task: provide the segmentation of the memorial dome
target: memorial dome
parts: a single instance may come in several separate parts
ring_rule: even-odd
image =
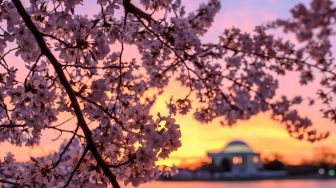
[[[236,140],[232,141],[228,144],[226,146],[222,151],[222,153],[254,153],[254,151],[244,142],[239,140]]]

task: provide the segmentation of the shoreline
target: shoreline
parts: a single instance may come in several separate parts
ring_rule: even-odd
[[[197,181],[208,182],[206,181],[213,182],[230,182],[249,181],[254,181],[273,180],[280,180],[278,181],[285,180],[336,180],[336,177],[324,176],[309,175],[307,176],[293,176],[265,177],[252,177],[226,178],[195,178],[191,179],[185,178],[186,179],[180,178],[161,178],[157,181],[186,181],[188,182]]]

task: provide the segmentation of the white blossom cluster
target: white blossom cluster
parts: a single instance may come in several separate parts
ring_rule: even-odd
[[[296,49],[292,43],[268,34],[264,27],[258,25],[253,33],[245,33],[236,28],[226,29],[216,42],[204,43],[200,38],[207,32],[220,8],[220,0],[211,0],[202,4],[193,12],[187,13],[179,0],[142,0],[135,4],[130,0],[96,0],[100,11],[91,17],[76,12],[76,7],[84,2],[80,0],[32,0],[23,4],[18,0],[0,0],[0,143],[9,142],[18,146],[33,146],[39,144],[44,130],[52,130],[69,135],[69,140],[60,147],[59,152],[23,163],[16,162],[14,156],[9,153],[0,163],[0,186],[32,187],[95,186],[107,187],[110,182],[113,187],[119,187],[117,180],[135,185],[149,181],[174,170],[156,166],[156,161],[167,158],[171,152],[176,150],[181,146],[179,125],[175,123],[174,115],[193,112],[196,119],[202,122],[208,122],[221,117],[223,125],[232,125],[241,119],[247,119],[260,112],[271,111],[272,118],[282,123],[293,137],[314,141],[326,138],[329,133],[320,133],[312,129],[310,120],[302,116],[292,107],[303,102],[300,96],[289,99],[286,95],[277,100],[276,93],[279,84],[274,74],[283,75],[289,71],[301,72],[301,84],[308,84],[314,77],[313,68],[326,72],[325,87],[332,87],[335,95],[335,74],[329,57],[331,44],[328,39],[332,32],[328,33],[332,21],[310,19],[318,14],[327,14],[332,5],[329,1],[313,1],[311,11],[300,5],[293,9],[294,21],[278,21],[271,27],[284,27],[287,31],[298,32],[298,38],[303,42],[309,40],[305,49]],[[150,110],[157,96],[161,94],[172,79],[190,89],[184,98],[172,98],[167,104],[169,115],[151,115]],[[70,126],[67,121],[57,124],[62,120],[62,114],[66,114],[76,119],[78,123]],[[322,28],[321,32],[315,39],[308,30]],[[129,46],[136,47],[137,54],[128,53]],[[13,62],[7,56],[12,53],[16,56],[18,62]],[[325,112],[327,117],[336,120],[335,110],[333,117],[329,112]],[[313,59],[307,63],[305,58],[307,54]],[[328,92],[324,100],[331,100]],[[27,74],[23,75],[20,69],[25,69]],[[192,92],[197,98],[191,99]]]

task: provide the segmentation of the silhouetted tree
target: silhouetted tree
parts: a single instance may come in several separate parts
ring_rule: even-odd
[[[285,165],[283,161],[283,157],[279,154],[273,154],[273,155],[270,159],[268,158],[264,159],[264,169],[267,170],[275,171],[278,170],[283,170],[285,169]]]

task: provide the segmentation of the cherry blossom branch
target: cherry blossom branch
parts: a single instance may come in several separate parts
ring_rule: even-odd
[[[42,54],[40,54],[35,62],[29,71],[29,72],[26,77],[24,81],[24,86],[27,87],[27,83],[29,76],[34,74],[35,69],[39,61],[42,56]]]
[[[107,108],[106,108],[94,101],[89,99],[89,98],[83,96],[78,92],[76,92],[76,95],[80,98],[95,106],[99,109],[105,114],[112,119],[121,126],[121,127],[124,131],[131,132],[131,131],[127,129],[123,126],[123,122],[121,121],[116,117],[109,112]],[[133,131],[132,133],[134,133]]]
[[[309,67],[313,67],[321,71],[329,73],[336,77],[336,73],[332,71],[322,68],[317,65],[313,64],[311,64],[303,60],[294,58],[286,57],[271,56],[255,52],[249,53],[251,52],[246,52],[242,50],[233,48],[226,45],[220,46],[235,53],[240,53],[249,54],[266,59],[269,59],[284,60],[299,63],[305,64]],[[124,0],[123,3],[125,10],[126,11],[132,13],[137,17],[139,18],[143,18],[149,22],[153,22],[157,23],[151,16],[140,9],[131,3],[130,0]],[[329,14],[333,14],[336,9],[333,9],[326,13]],[[167,40],[171,43],[173,41],[170,41],[168,36]],[[144,23],[142,24],[149,29]],[[196,17],[200,15],[198,14],[197,13]],[[159,40],[161,39],[157,36]],[[162,41],[161,41],[161,42],[165,43]],[[156,32],[151,32],[154,33]]]
[[[126,66],[119,66],[115,65],[103,66],[85,66],[77,64],[73,64],[73,65],[68,64],[64,65],[62,63],[62,67],[71,67],[75,68],[88,69],[88,70],[93,69],[118,69],[129,68]]]
[[[72,136],[65,147],[64,147],[63,151],[59,154],[59,157],[57,161],[53,164],[53,168],[55,168],[61,161],[63,156],[66,152],[75,138],[76,134],[77,136],[77,132],[79,129],[79,125],[77,125],[76,129],[75,129],[73,134]]]
[[[193,72],[194,74],[198,76],[200,80],[205,83],[203,78],[202,78],[193,70],[186,65],[185,60],[184,58],[179,55],[171,45],[173,45],[173,41],[168,39],[170,38],[168,37],[167,36],[167,41],[171,44],[167,44],[166,42],[161,39],[161,37],[152,30],[140,19],[145,14],[139,14],[139,12],[132,12],[139,20],[145,28],[149,31],[163,44],[172,50],[174,53],[180,60],[175,63],[174,63],[163,71],[163,73],[164,73],[174,66],[176,66],[181,63],[187,68],[189,74],[189,71]],[[220,93],[232,108],[241,112],[243,111],[229,101],[227,96],[223,93]],[[199,68],[200,68],[204,67],[198,62],[194,61],[193,63]],[[239,83],[239,82],[231,78],[227,77],[225,78],[227,78],[235,83]],[[191,56],[183,50],[185,58]],[[241,86],[244,86],[244,84],[240,83]],[[249,86],[247,89],[251,89]],[[268,103],[264,101],[267,105]],[[127,9],[127,6],[124,8]],[[232,51],[234,50],[232,49],[231,49]]]
[[[0,178],[0,182],[3,183],[11,185],[15,186],[13,187],[17,187],[20,185],[17,183],[13,182],[1,179]],[[25,186],[23,187],[27,187],[29,186]]]
[[[219,47],[223,47],[223,48],[231,51],[235,53],[239,53],[246,54],[254,55],[254,56],[269,60],[272,59],[281,61],[282,60],[298,63],[301,63],[307,65],[308,67],[312,67],[317,69],[323,72],[327,72],[335,76],[336,76],[336,73],[320,67],[317,65],[309,63],[301,59],[292,58],[288,57],[270,56],[268,55],[255,52],[246,52],[242,50],[235,48],[230,47],[227,45],[222,45]]]
[[[44,33],[42,33],[42,35],[53,39],[59,42],[68,48],[72,48],[76,49],[80,47],[76,46],[74,46],[56,37],[52,35]]]
[[[157,22],[151,17],[151,15],[146,13],[137,7],[132,4],[131,1],[132,0],[123,0],[123,5],[125,9],[126,14],[127,13],[131,13],[139,17],[143,18],[148,22],[150,22],[148,23],[155,21],[153,22]]]
[[[74,131],[63,129],[56,127],[52,126],[48,126],[45,128],[52,129],[53,129],[57,131],[61,132],[61,135],[64,131],[65,133],[74,134]],[[85,136],[84,136],[80,134],[76,133],[76,135],[77,137],[85,139]]]
[[[0,107],[4,109],[2,110],[5,110],[5,113],[7,118],[10,123],[11,123],[11,118],[10,117],[8,108],[2,96],[0,94],[0,100],[1,104],[0,102]]]
[[[136,156],[134,155],[130,155],[128,160],[125,161],[118,164],[110,164],[109,167],[115,168],[119,168],[120,167],[128,164],[134,162],[134,161],[136,158]]]
[[[83,152],[83,153],[80,158],[75,167],[72,171],[70,175],[70,176],[67,181],[63,187],[64,188],[66,188],[68,186],[72,179],[74,175],[80,166],[87,153],[89,149],[88,150],[88,146],[86,146]]]
[[[39,45],[41,51],[48,59],[53,66],[58,76],[60,81],[67,93],[70,99],[72,107],[76,115],[78,122],[78,124],[82,129],[86,139],[88,148],[92,153],[98,164],[102,169],[104,173],[111,183],[114,188],[118,188],[120,187],[117,181],[115,175],[111,171],[104,160],[102,158],[98,151],[92,138],[92,134],[85,120],[75,94],[64,73],[61,65],[56,58],[52,53],[45,42],[42,35],[36,27],[32,21],[30,17],[23,6],[20,0],[12,0],[17,10],[21,16],[26,25],[32,33],[36,40]]]
[[[119,96],[121,91],[122,79],[122,68],[121,68],[123,63],[122,60],[124,49],[124,38],[122,35],[121,40],[121,48],[119,56],[119,76],[117,90],[116,99],[113,106],[112,111],[115,115],[116,113],[116,107],[117,103],[119,100]],[[122,29],[124,32],[126,25],[127,17],[127,13],[126,11],[124,16],[125,16],[123,24],[123,29]]]
[[[20,47],[16,47],[11,49],[10,49],[6,52],[1,55],[0,58],[0,65],[9,72],[10,71],[8,67],[7,63],[5,59],[6,56],[13,51],[16,51],[14,50],[20,49]]]

